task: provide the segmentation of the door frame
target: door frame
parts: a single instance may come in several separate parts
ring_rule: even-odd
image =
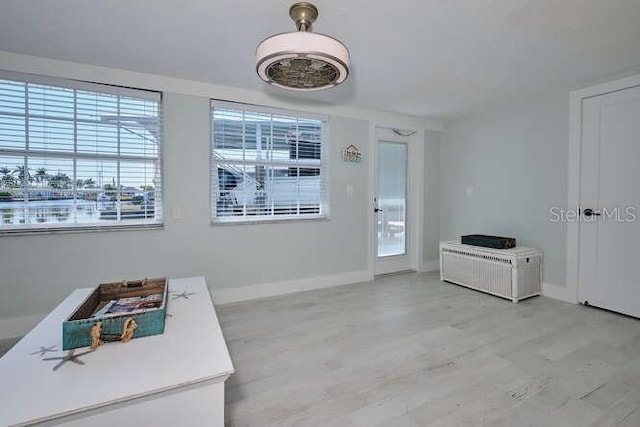
[[[376,242],[374,235],[377,231],[377,225],[374,219],[374,201],[377,191],[378,144],[380,140],[403,143],[407,143],[407,202],[406,213],[407,217],[406,236],[406,246],[408,261],[408,269],[420,272],[420,261],[422,257],[422,247],[421,243],[423,231],[423,214],[424,170],[422,159],[424,158],[424,129],[411,129],[412,135],[404,137],[398,136],[393,133],[393,128],[407,130],[407,127],[399,127],[384,126],[371,123],[370,130],[370,151],[372,158],[369,164],[369,206],[368,270],[373,278],[376,274],[375,268],[377,256],[377,252],[374,246]]]
[[[583,101],[589,98],[640,86],[640,74],[570,92],[570,99],[568,170],[567,209],[576,209],[580,206],[581,192],[582,132],[583,120]],[[567,226],[566,277],[566,287],[549,284],[545,284],[544,295],[578,304],[578,291],[580,280],[580,221],[568,221]]]
[[[378,275],[411,269],[411,254],[412,250],[410,237],[413,230],[413,225],[410,219],[409,211],[413,204],[410,200],[409,177],[409,142],[406,138],[394,137],[387,137],[384,135],[378,135],[374,160],[376,164],[376,172],[373,185],[374,189],[374,206],[380,207],[380,196],[379,192],[380,180],[380,148],[381,144],[391,144],[405,147],[404,173],[405,185],[405,210],[404,214],[405,220],[405,233],[404,254],[390,255],[382,258],[378,255],[380,240],[378,236],[378,227],[379,213],[374,212],[374,230],[373,237],[375,258],[374,261],[374,273]],[[382,264],[386,264],[385,268],[381,271],[377,268]],[[384,219],[384,212],[382,216]]]

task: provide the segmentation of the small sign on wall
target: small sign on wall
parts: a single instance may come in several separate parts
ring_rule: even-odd
[[[348,162],[357,163],[361,162],[362,155],[360,151],[356,146],[351,144],[343,150],[342,155],[342,159],[344,162]]]

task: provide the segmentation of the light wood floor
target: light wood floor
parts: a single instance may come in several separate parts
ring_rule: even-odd
[[[0,340],[0,356],[4,355],[7,352],[20,340],[20,336],[16,338],[12,338],[8,339]]]
[[[595,309],[538,297],[517,304],[439,281],[434,274],[413,274],[383,278],[372,282],[218,307],[218,313],[237,373],[227,381],[226,418],[229,426],[377,426],[591,426],[640,426],[640,324],[638,320]]]

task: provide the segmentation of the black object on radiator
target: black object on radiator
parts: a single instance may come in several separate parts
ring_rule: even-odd
[[[516,239],[514,238],[495,236],[483,235],[476,234],[472,235],[461,236],[461,243],[469,245],[499,249],[508,249],[516,247]]]

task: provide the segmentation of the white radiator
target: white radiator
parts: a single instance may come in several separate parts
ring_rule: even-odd
[[[541,293],[542,268],[542,251],[534,248],[518,247],[511,249],[494,249],[468,245],[464,245],[456,241],[440,242],[440,268],[441,280],[451,282],[511,300],[515,303],[521,300]]]

